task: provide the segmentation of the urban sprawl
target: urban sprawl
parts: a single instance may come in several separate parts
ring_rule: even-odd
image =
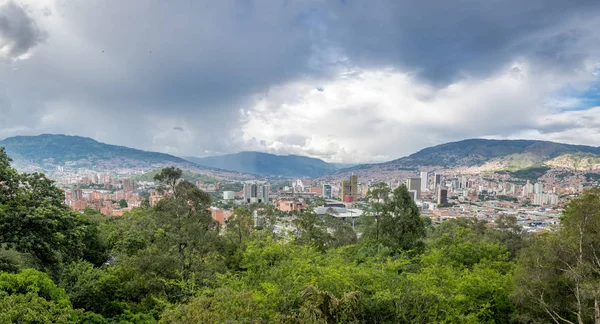
[[[435,223],[454,218],[474,218],[487,221],[493,227],[497,218],[503,215],[514,216],[523,227],[532,232],[543,232],[558,223],[564,203],[571,197],[580,193],[589,183],[585,177],[570,177],[568,181],[560,177],[560,172],[549,172],[536,181],[514,178],[507,172],[472,174],[456,174],[447,171],[419,172],[412,177],[384,182],[391,190],[405,184],[411,197],[420,209],[423,216],[428,217]],[[360,217],[370,215],[371,201],[368,190],[381,181],[361,179],[356,175],[351,175],[345,179],[329,182],[307,178],[291,180],[241,181],[226,180],[210,181],[196,180],[195,185],[213,196],[212,214],[214,219],[224,224],[236,206],[247,204],[272,204],[283,214],[290,215],[303,212],[307,208],[311,208],[319,215],[327,214],[347,221],[354,225]],[[134,180],[135,176],[144,172],[139,170],[125,170],[115,174],[98,172],[86,169],[66,170],[61,166],[51,175],[65,191],[65,202],[75,210],[93,209],[109,216],[122,216],[124,212],[147,204],[153,207],[162,197],[154,181]]]

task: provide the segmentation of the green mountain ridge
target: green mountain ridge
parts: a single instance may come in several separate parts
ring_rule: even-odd
[[[563,168],[581,170],[597,169],[600,162],[600,148],[591,146],[564,144],[545,141],[525,140],[499,140],[471,139],[428,147],[406,157],[378,164],[362,164],[347,168],[343,165],[328,163],[319,159],[295,155],[279,155],[257,152],[246,152],[201,158],[190,157],[182,158],[167,154],[140,150],[126,147],[102,143],[89,138],[77,136],[42,134],[38,136],[17,136],[4,139],[0,144],[15,161],[15,165],[21,165],[29,171],[43,170],[53,170],[58,166],[94,168],[107,170],[121,168],[139,168],[154,170],[164,166],[171,165],[194,170],[209,170],[211,174],[215,172],[228,172],[269,176],[298,177],[315,177],[352,172],[366,174],[380,173],[384,175],[399,171],[414,171],[425,167],[445,169],[474,167],[486,171],[508,170],[513,171],[535,167]]]
[[[42,168],[51,168],[55,166],[92,167],[145,167],[171,165],[177,165],[193,167],[192,163],[181,158],[167,154],[134,149],[126,147],[102,143],[86,137],[52,134],[43,134],[38,136],[15,136],[0,141],[0,147],[5,147],[7,153],[17,163],[22,163],[38,165]]]
[[[496,169],[516,170],[543,166],[555,167],[578,168],[577,159],[587,158],[585,165],[591,169],[595,161],[600,161],[600,147],[566,144],[545,141],[529,140],[504,140],[468,139],[460,141],[447,143],[426,148],[408,156],[387,162],[375,164],[365,164],[339,170],[337,173],[384,170],[399,170],[403,168],[436,167],[451,169],[461,167],[477,167],[489,165],[489,170]]]
[[[277,155],[259,152],[242,152],[238,153],[201,158],[193,157],[185,157],[190,161],[203,166],[254,174],[258,174],[270,176],[301,177],[305,176],[312,177],[316,177],[335,172],[340,166],[328,163],[319,159],[295,155]]]

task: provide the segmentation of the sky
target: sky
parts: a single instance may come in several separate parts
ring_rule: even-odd
[[[0,139],[13,136],[57,133],[90,137],[103,142],[183,156],[204,156],[246,151],[304,155],[338,163],[379,162],[399,158],[429,146],[470,138],[535,139],[600,146],[600,0],[451,0],[447,1],[363,0],[222,0],[218,1],[174,0],[81,1],[77,0],[0,0]]]

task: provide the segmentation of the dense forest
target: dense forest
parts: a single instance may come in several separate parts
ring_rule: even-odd
[[[371,189],[372,210],[362,219],[358,236],[351,226],[335,218],[322,219],[310,210],[292,218],[289,232],[277,232],[274,225],[282,220],[271,206],[251,206],[237,209],[224,227],[213,221],[209,209],[211,198],[191,183],[180,179],[182,170],[167,168],[155,176],[166,196],[154,207],[139,208],[120,217],[109,218],[90,210],[81,213],[73,211],[63,203],[63,192],[42,174],[20,174],[13,169],[4,150],[0,151],[0,323],[438,323],[600,323],[600,190],[593,189],[571,201],[565,209],[560,228],[538,237],[525,234],[514,218],[500,217],[492,229],[486,222],[464,219],[451,220],[434,226],[422,216],[403,185],[393,191],[382,184]]]

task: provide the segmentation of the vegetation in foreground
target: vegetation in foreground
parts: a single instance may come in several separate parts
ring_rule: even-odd
[[[307,212],[294,218],[295,233],[274,233],[273,228],[278,219],[272,208],[266,207],[253,217],[254,206],[236,210],[225,230],[213,221],[208,211],[211,197],[187,181],[180,181],[181,170],[165,169],[156,176],[170,196],[152,208],[137,209],[119,218],[107,218],[92,211],[76,213],[63,204],[62,192],[41,174],[17,174],[4,151],[0,152],[0,323],[272,323],[550,323],[600,323],[600,294],[600,189],[591,190],[569,204],[564,213],[561,229],[538,238],[524,234],[512,218],[500,218],[494,230],[481,222],[464,219],[449,221],[433,228],[420,214],[403,186],[389,194],[389,188],[377,185],[370,195],[380,200],[362,222],[360,240],[349,225],[333,218],[321,220],[315,213]]]

